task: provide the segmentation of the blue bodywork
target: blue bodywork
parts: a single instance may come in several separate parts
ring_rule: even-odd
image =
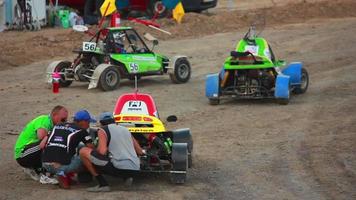
[[[289,99],[290,93],[290,76],[285,75],[281,74],[279,76],[278,74],[275,85],[275,90],[274,94],[275,98],[282,99]]]
[[[300,62],[295,62],[290,64],[286,67],[286,68],[282,70],[282,73],[290,77],[290,82],[291,86],[301,85],[301,75],[303,64]]]
[[[218,98],[220,94],[219,93],[220,89],[219,78],[219,74],[217,73],[215,74],[211,74],[207,75],[206,84],[206,96],[210,99]]]

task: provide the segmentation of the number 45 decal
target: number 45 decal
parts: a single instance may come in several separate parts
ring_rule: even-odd
[[[130,63],[130,69],[131,73],[138,73],[139,71],[139,65],[135,63]]]

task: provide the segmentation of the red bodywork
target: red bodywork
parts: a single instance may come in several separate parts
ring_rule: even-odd
[[[144,102],[146,105],[147,109],[147,113],[144,113],[151,116],[158,117],[158,112],[155,104],[153,99],[150,95],[146,94],[138,93],[128,93],[130,94],[125,94],[120,96],[117,101],[116,105],[114,109],[114,115],[125,114],[123,109],[124,109],[125,104],[127,104],[127,102]]]

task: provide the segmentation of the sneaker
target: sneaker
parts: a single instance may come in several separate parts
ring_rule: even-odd
[[[41,180],[40,179],[39,173],[38,175],[34,169],[27,168],[23,168],[24,173],[30,176],[33,180],[37,181]]]
[[[49,177],[43,174],[41,174],[40,179],[41,180],[39,180],[41,184],[52,184],[54,185],[59,183],[57,179]]]
[[[131,177],[127,178],[124,180],[124,184],[127,188],[128,187],[132,186],[133,182],[133,178]]]
[[[88,193],[89,192],[110,192],[110,190],[111,190],[109,186],[100,186],[98,185],[93,187],[87,188]]]
[[[70,181],[69,177],[68,177],[64,175],[60,175],[62,176],[58,176],[58,183],[61,188],[66,189],[70,189]]]

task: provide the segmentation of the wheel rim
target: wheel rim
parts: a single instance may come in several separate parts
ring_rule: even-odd
[[[118,78],[117,74],[113,71],[108,71],[110,72],[107,72],[105,76],[105,80],[107,84],[107,85],[111,86],[115,86],[117,82]]]
[[[166,8],[161,1],[157,1],[154,5],[154,9],[155,13],[162,14],[166,9]]]
[[[301,89],[303,89],[303,90],[307,87],[308,83],[307,79],[308,81],[308,79],[306,74],[304,73],[302,73],[301,80]]]
[[[65,77],[64,72],[65,74],[65,68],[64,67],[59,69],[57,68],[55,71],[59,73],[61,78],[60,81],[61,82],[65,82]]]
[[[185,64],[181,64],[178,68],[178,74],[180,78],[184,79],[188,77],[189,73],[189,67]]]

